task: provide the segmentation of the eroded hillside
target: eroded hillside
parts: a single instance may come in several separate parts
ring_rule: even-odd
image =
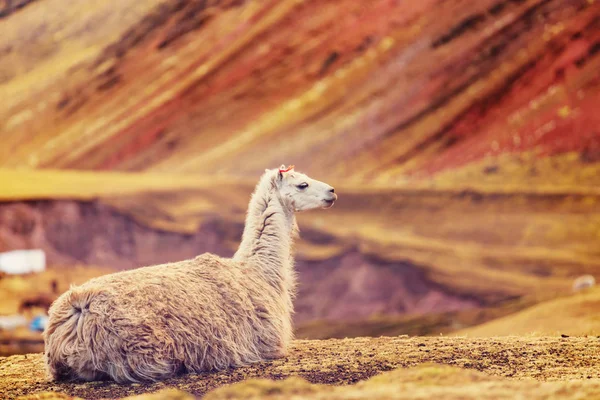
[[[230,175],[254,176],[268,165],[305,162],[305,171],[334,178],[388,183],[476,164],[482,180],[487,169],[513,181],[522,174],[509,168],[521,158],[510,154],[557,158],[556,162],[536,166],[536,173],[578,184],[598,184],[596,173],[582,181],[571,182],[577,166],[598,162],[600,143],[595,105],[599,100],[600,3],[593,1],[531,0],[423,1],[416,5],[400,2],[378,1],[367,4],[346,0],[326,1],[196,1],[168,0],[148,2],[121,1],[114,5],[72,6],[62,13],[59,0],[39,0],[5,13],[0,35],[0,90],[4,99],[0,111],[3,139],[0,159],[4,167],[108,169],[173,172],[224,173]],[[485,161],[501,156],[497,165]],[[562,159],[561,154],[576,154],[573,158]]]

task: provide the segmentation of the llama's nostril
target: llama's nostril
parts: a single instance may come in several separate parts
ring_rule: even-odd
[[[330,193],[334,193],[335,191],[336,190],[332,187],[329,191]]]

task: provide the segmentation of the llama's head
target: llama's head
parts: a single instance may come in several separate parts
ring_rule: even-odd
[[[320,208],[330,208],[338,198],[333,187],[323,182],[315,180],[302,173],[295,171],[293,165],[287,168],[283,165],[276,171],[275,179],[276,185],[282,198],[292,210],[297,212]]]

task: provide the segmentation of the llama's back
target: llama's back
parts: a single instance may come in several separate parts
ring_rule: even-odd
[[[75,379],[94,380],[109,377],[119,382],[156,380],[172,376],[182,371],[199,371],[224,368],[259,361],[261,357],[257,332],[263,324],[251,296],[253,280],[251,276],[242,276],[243,270],[230,260],[206,254],[189,261],[143,268],[108,275],[94,279],[65,293],[55,302],[50,311],[48,328],[45,333],[46,354],[49,371],[55,379]]]

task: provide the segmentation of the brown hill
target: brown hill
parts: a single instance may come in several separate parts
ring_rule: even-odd
[[[597,311],[600,307],[600,288],[590,288],[574,294],[561,295],[557,298],[552,294],[540,297],[527,296],[490,307],[471,308],[439,313],[434,312],[420,315],[411,314],[395,316],[387,315],[375,315],[368,318],[356,320],[317,320],[299,324],[296,333],[298,338],[325,339],[370,336],[394,336],[405,334],[420,336],[435,336],[443,334],[454,336],[477,337],[520,336],[600,336],[600,320],[597,316]]]

